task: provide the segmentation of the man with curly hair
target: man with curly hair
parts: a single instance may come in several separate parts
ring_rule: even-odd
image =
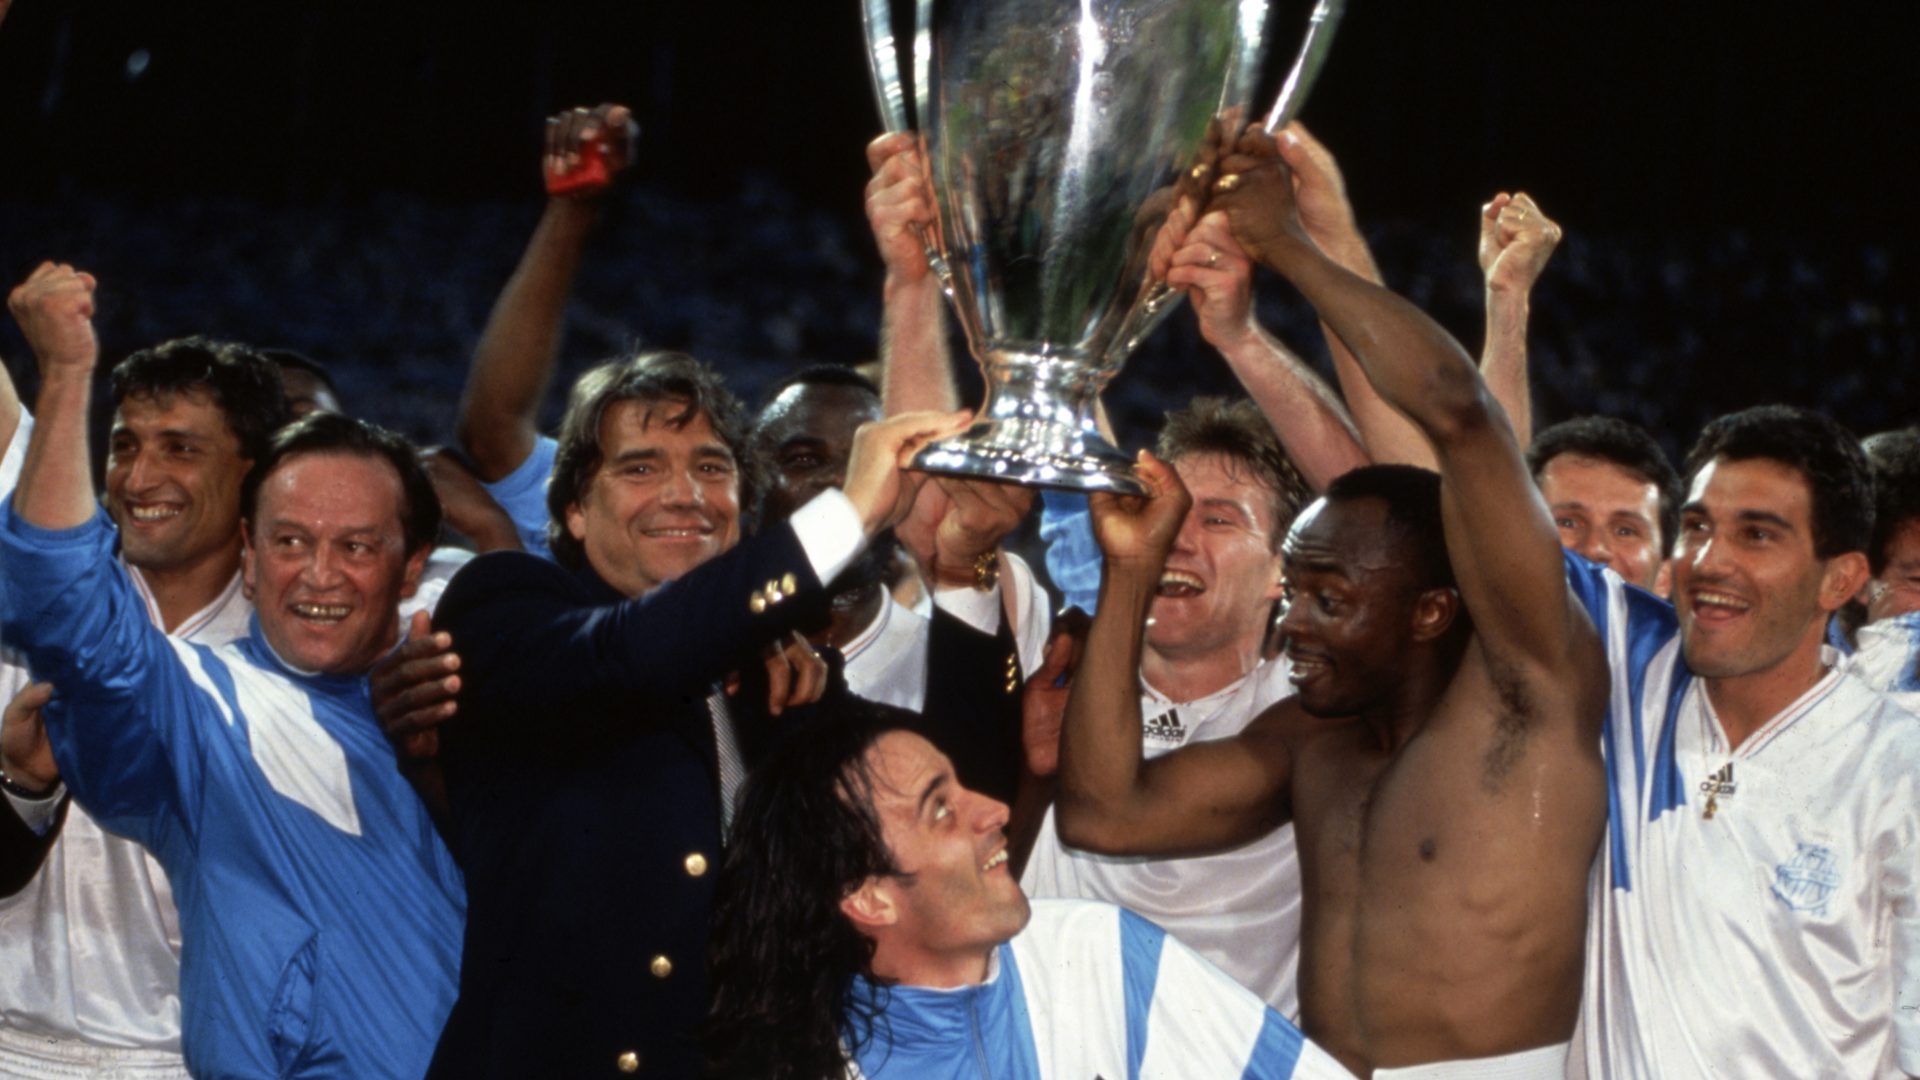
[[[782,746],[748,784],[716,893],[715,1011],[706,1037],[710,1063],[717,1077],[792,1080],[994,1077],[1182,1076],[1291,1078],[1346,1077],[1348,1073],[1271,1008],[1160,929],[1127,910],[1086,900],[1028,900],[1007,869],[1007,806],[961,785],[945,755],[908,728],[911,716],[851,698]]]

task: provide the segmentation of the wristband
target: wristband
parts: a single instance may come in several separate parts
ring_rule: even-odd
[[[58,791],[59,783],[57,779],[45,790],[35,791],[9,776],[4,770],[0,768],[0,790],[19,799],[36,802],[45,800],[51,797]]]

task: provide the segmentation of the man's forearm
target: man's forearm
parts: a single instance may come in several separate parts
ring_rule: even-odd
[[[1486,301],[1486,339],[1480,369],[1490,393],[1506,412],[1514,429],[1516,440],[1523,448],[1530,444],[1532,432],[1530,380],[1526,337],[1530,313],[1530,302],[1527,296],[1490,291]]]
[[[1331,356],[1338,384],[1370,462],[1410,464],[1434,468],[1433,451],[1410,420],[1385,402],[1368,379],[1357,358],[1324,318],[1320,326]],[[1316,238],[1330,259],[1363,280],[1384,287],[1384,279],[1367,244],[1357,231],[1341,238]]]
[[[548,715],[556,737],[571,731],[572,718],[602,718],[601,711],[581,707],[614,695],[701,694],[741,661],[792,630],[808,608],[792,598],[817,593],[860,549],[856,546],[823,561],[819,534],[853,527],[851,510],[824,530],[811,502],[801,511],[644,595],[617,603],[588,604],[566,583],[572,575],[549,563],[480,559],[454,577],[435,612],[435,628],[450,632],[462,655],[463,699],[488,702],[495,716]],[[632,717],[636,723],[647,718],[643,708]],[[463,711],[462,729],[473,727]]]
[[[883,289],[883,310],[880,346],[883,404],[886,415],[925,410],[948,412],[958,407],[944,318],[945,299],[937,277],[929,272],[916,282],[901,282],[890,275]]]
[[[525,459],[537,434],[536,420],[558,353],[566,305],[596,211],[590,202],[551,198],[521,260],[497,300],[476,350],[457,425],[457,434],[482,481],[497,482]]]
[[[1059,753],[1057,819],[1063,838],[1081,840],[1080,847],[1113,824],[1113,808],[1123,805],[1138,784],[1143,756],[1138,684],[1145,619],[1159,578],[1159,566],[1117,567],[1109,562],[1103,575],[1097,615],[1093,619],[1066,707]]]
[[[91,368],[60,368],[45,375],[39,399],[40,408],[14,498],[14,513],[27,523],[42,529],[57,530],[76,528],[93,518],[96,507],[91,480],[87,432],[92,376]]]
[[[1269,264],[1297,287],[1337,338],[1349,351],[1383,404],[1407,416],[1431,440],[1438,442],[1464,417],[1482,405],[1480,378],[1472,361],[1445,330],[1405,299],[1333,262],[1310,245],[1294,245],[1277,252]],[[1368,445],[1376,460],[1383,460],[1378,448]]]
[[[1221,353],[1278,435],[1287,453],[1314,491],[1323,490],[1333,479],[1370,461],[1350,417],[1332,390],[1302,360],[1260,327],[1255,332]]]

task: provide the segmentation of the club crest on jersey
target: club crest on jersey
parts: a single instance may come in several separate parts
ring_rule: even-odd
[[[1145,721],[1143,734],[1146,739],[1177,745],[1183,744],[1186,736],[1186,731],[1175,709],[1171,709],[1166,712]]]
[[[1798,843],[1794,855],[1776,868],[1772,892],[1791,910],[1825,916],[1828,902],[1842,881],[1839,863],[1832,849],[1820,844]]]

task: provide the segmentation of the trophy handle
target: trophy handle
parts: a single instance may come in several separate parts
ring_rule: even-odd
[[[888,134],[911,130],[904,85],[894,33],[890,0],[862,0],[861,15],[868,46],[869,71],[883,126]]]
[[[1278,93],[1275,103],[1265,119],[1264,128],[1269,135],[1277,132],[1296,116],[1323,68],[1345,7],[1345,0],[1320,0],[1309,18],[1308,29],[1295,65]]]
[[[1296,116],[1324,66],[1345,7],[1345,0],[1320,0],[1309,18],[1308,28],[1294,66],[1281,88],[1263,123],[1264,130],[1269,134],[1277,132]],[[1149,282],[1141,304],[1144,317],[1129,338],[1132,344],[1137,344],[1156,328],[1180,297],[1165,281]]]
[[[861,15],[868,46],[869,71],[882,123],[887,133],[892,134],[913,130],[908,113],[905,87],[894,34],[890,0],[861,0]],[[935,237],[919,226],[915,226],[929,266],[949,298],[953,295],[951,269]],[[926,33],[923,29],[915,37],[916,77],[924,82],[926,67],[919,54],[926,46]]]

